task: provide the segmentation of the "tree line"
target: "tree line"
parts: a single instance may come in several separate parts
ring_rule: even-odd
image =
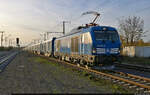
[[[120,38],[122,42],[122,46],[124,47],[125,46],[150,46],[150,43],[145,43],[143,40],[144,37],[146,37],[146,33],[149,31],[145,31],[144,28],[144,20],[142,18],[135,16],[132,17],[130,16],[126,18],[122,18],[118,20],[119,25],[118,27],[120,34]]]

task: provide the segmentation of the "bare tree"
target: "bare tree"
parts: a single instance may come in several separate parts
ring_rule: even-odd
[[[132,43],[139,41],[142,37],[146,36],[144,34],[147,32],[144,32],[144,20],[139,17],[134,16],[132,17],[128,16],[130,17],[123,19],[125,18],[120,19],[119,22],[119,29],[121,34],[123,38],[126,42],[128,44],[129,43],[134,44]]]

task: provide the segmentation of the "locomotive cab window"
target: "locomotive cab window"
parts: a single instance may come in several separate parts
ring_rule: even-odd
[[[94,31],[95,38],[98,42],[99,40],[104,41],[108,40],[111,41],[117,41],[119,39],[118,34],[116,31]]]

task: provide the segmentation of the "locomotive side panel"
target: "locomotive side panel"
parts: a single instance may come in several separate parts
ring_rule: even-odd
[[[71,37],[71,54],[79,54],[79,37],[77,36],[73,37]]]
[[[83,33],[81,36],[81,41],[80,46],[81,44],[81,51],[80,49],[81,53],[81,54],[86,55],[91,55],[92,53],[91,54],[92,50],[92,41],[91,37],[90,32],[86,32],[88,33]]]
[[[78,61],[76,62],[84,61],[84,63],[90,62],[89,63],[94,61],[94,57],[93,59],[94,56],[92,54],[92,39],[90,33],[91,32],[86,31],[88,32],[84,32],[68,36],[69,37],[64,37],[56,39],[55,42],[55,57],[57,57],[64,60],[71,61]]]
[[[70,54],[71,51],[70,46],[70,38],[68,37],[61,39],[60,49],[60,53],[64,55],[66,55]]]
[[[45,44],[45,53],[44,51],[45,56],[50,56],[51,52],[51,41],[46,41],[48,42],[45,42],[44,46]]]

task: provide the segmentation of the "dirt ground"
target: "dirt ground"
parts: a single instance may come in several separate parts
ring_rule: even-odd
[[[112,93],[112,89],[106,89],[106,85],[100,85],[102,86],[97,85],[91,80],[85,77],[81,77],[80,75],[75,72],[71,71],[69,71],[62,66],[58,66],[54,64],[48,64],[38,61],[38,57],[36,60],[36,56],[33,56],[33,55],[26,52],[21,52],[23,53],[18,54],[14,60],[10,63],[4,71],[5,72],[0,73],[0,94],[4,95],[14,93]]]

